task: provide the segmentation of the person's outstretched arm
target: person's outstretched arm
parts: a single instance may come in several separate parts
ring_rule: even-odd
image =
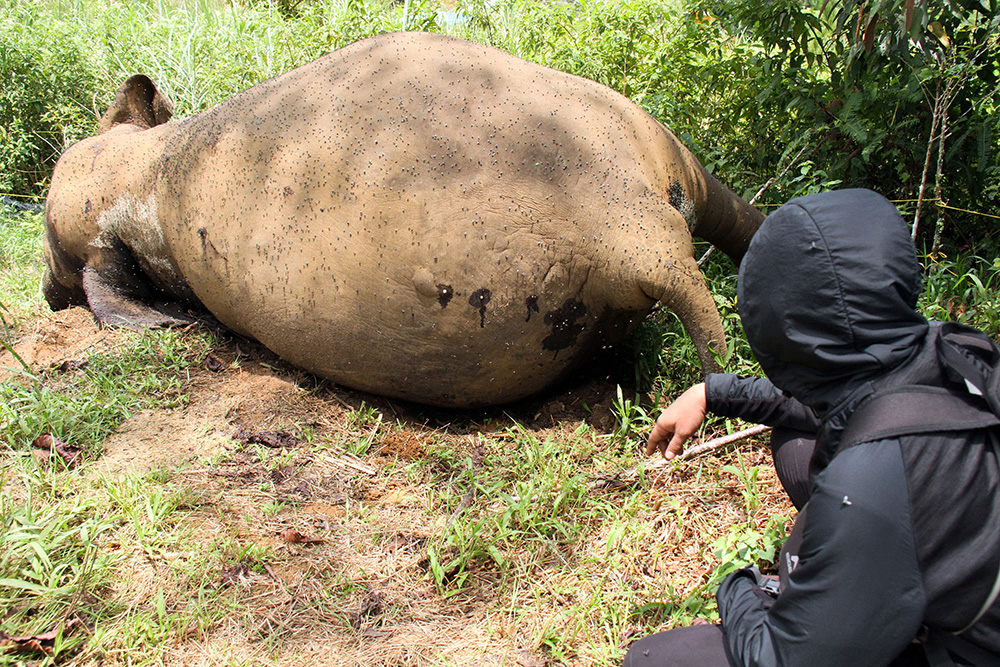
[[[745,378],[730,374],[710,374],[705,382],[694,385],[684,392],[659,415],[647,440],[646,454],[650,455],[658,451],[668,460],[681,454],[687,440],[697,432],[708,413],[774,426],[784,426],[807,432],[815,432],[819,427],[820,421],[812,410],[793,399],[784,395],[767,378]]]

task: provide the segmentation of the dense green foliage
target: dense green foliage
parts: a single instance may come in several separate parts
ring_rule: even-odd
[[[22,7],[11,7],[12,14],[0,19],[0,76],[5,83],[0,88],[0,193],[38,194],[46,181],[56,160],[66,145],[86,136],[94,130],[86,111],[99,86],[71,34],[62,25],[44,26],[36,25],[34,16]]]
[[[999,53],[997,2],[926,2],[824,3],[825,14],[803,0],[760,3],[747,0],[584,0],[577,3],[463,0],[452,10],[434,0],[233,0],[150,0],[110,4],[93,0],[0,0],[0,138],[0,194],[42,195],[56,158],[66,145],[94,131],[99,116],[120,83],[131,73],[145,71],[173,99],[177,116],[194,114],[256,83],[365,36],[400,29],[446,32],[492,44],[523,57],[599,81],[634,99],[690,145],[706,166],[748,199],[766,185],[757,203],[771,207],[793,196],[832,187],[866,186],[897,200],[908,217],[916,213],[914,201],[922,196],[920,235],[929,250],[936,221],[946,240],[990,254],[996,249],[1000,219],[1000,114],[996,113]]]
[[[704,5],[732,33],[759,47],[751,58],[756,76],[754,105],[739,111],[755,152],[751,156],[727,149],[761,175],[776,174],[796,151],[826,173],[833,184],[870,187],[907,204],[900,207],[915,214],[913,200],[920,197],[923,184],[924,218],[919,231],[933,232],[934,226],[925,222],[928,208],[935,211],[931,218],[957,243],[977,248],[986,236],[992,251],[996,249],[1000,204],[1000,115],[996,114],[1000,50],[1000,5],[994,1],[902,3],[890,0],[862,3],[824,3],[825,15],[796,0],[762,3],[745,0],[705,0]],[[791,192],[779,181],[770,195],[780,202]]]
[[[174,102],[177,117],[195,114],[247,87],[365,36],[392,30],[431,30],[476,39],[544,64],[599,81],[630,97],[679,135],[708,167],[748,199],[761,190],[759,204],[771,206],[796,195],[839,186],[866,185],[895,198],[909,215],[925,181],[925,197],[953,208],[925,204],[922,242],[929,250],[936,221],[944,221],[945,252],[928,253],[921,309],[930,317],[974,324],[1000,339],[1000,219],[954,209],[1000,214],[1000,116],[997,112],[996,4],[916,2],[912,12],[893,0],[830,5],[823,15],[803,0],[588,0],[553,2],[460,0],[457,9],[446,9],[435,0],[138,0],[0,0],[0,195],[41,198],[57,157],[67,145],[96,131],[99,115],[128,74],[146,72]],[[207,627],[233,608],[211,602],[222,548],[184,545],[172,530],[177,502],[157,479],[81,482],[82,477],[24,456],[39,433],[51,433],[93,455],[120,422],[141,409],[185,404],[186,373],[203,358],[212,340],[175,331],[129,336],[120,348],[89,355],[81,368],[18,370],[0,386],[0,440],[9,446],[0,481],[0,598],[6,610],[1,629],[11,636],[46,631],[73,614],[95,627],[90,645],[123,647],[139,663],[161,659],[160,645],[186,635],[191,622]],[[706,487],[739,494],[744,522],[729,524],[714,545],[714,572],[689,593],[676,593],[671,577],[595,587],[594,581],[647,556],[663,530],[663,549],[680,549],[685,523],[695,519],[677,498],[651,510],[642,484],[608,497],[592,493],[588,473],[618,473],[639,463],[634,444],[648,430],[656,411],[628,388],[614,402],[615,433],[598,438],[585,430],[556,441],[514,427],[478,461],[438,444],[412,466],[412,475],[436,474],[426,501],[443,519],[426,549],[428,575],[442,597],[464,594],[486,578],[514,600],[544,572],[548,594],[598,590],[563,610],[564,624],[531,634],[555,661],[586,645],[596,664],[619,664],[622,637],[714,614],[711,591],[725,573],[748,562],[769,563],[786,530],[783,516],[756,522],[761,510],[758,468],[743,461],[721,467]],[[41,215],[13,215],[0,205],[0,346],[9,348],[14,328],[39,306]],[[673,396],[700,374],[693,346],[673,314],[660,310],[630,340],[637,391]],[[131,550],[205,552],[207,562],[190,566],[193,586],[136,603],[109,594],[117,562]],[[757,371],[736,316],[734,267],[718,254],[704,267],[729,335],[730,369],[748,374]],[[348,416],[345,452],[364,457],[389,420],[366,404]],[[54,653],[83,650],[79,632]],[[241,536],[232,539],[239,563],[248,549]],[[198,603],[166,605],[170,594]],[[578,546],[590,543],[601,547],[591,556]],[[740,483],[722,489],[720,476]]]

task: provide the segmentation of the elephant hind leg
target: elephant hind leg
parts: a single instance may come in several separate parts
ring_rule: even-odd
[[[714,299],[693,257],[674,260],[642,286],[643,292],[658,299],[661,305],[669,309],[677,315],[695,346],[699,356],[703,374],[721,371],[726,359],[727,346],[721,319]]]

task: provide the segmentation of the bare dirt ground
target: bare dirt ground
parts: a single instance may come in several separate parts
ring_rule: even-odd
[[[594,448],[613,427],[614,382],[596,377],[564,387],[561,392],[496,411],[471,414],[429,410],[339,388],[292,369],[255,343],[228,338],[187,378],[183,408],[141,411],[123,423],[105,443],[106,451],[90,468],[90,476],[113,480],[152,470],[166,470],[171,488],[182,490],[188,502],[176,531],[185,535],[183,544],[205,544],[204,552],[109,544],[127,552],[117,593],[136,607],[151,604],[159,589],[176,611],[198,604],[194,591],[226,589],[232,611],[211,621],[177,628],[161,660],[168,665],[505,665],[608,664],[588,651],[590,642],[584,631],[565,657],[554,660],[541,639],[569,623],[565,609],[607,603],[608,577],[627,589],[662,589],[664,580],[676,580],[680,589],[695,587],[717,563],[708,547],[732,522],[747,521],[736,480],[728,476],[722,486],[697,474],[698,464],[685,465],[649,481],[650,539],[638,548],[643,558],[623,571],[601,571],[610,526],[599,526],[573,549],[595,580],[570,578],[567,569],[541,570],[533,589],[499,592],[491,572],[480,572],[456,595],[442,596],[428,571],[427,545],[452,517],[450,510],[433,503],[433,487],[444,477],[428,468],[447,466],[433,451],[446,450],[481,458],[483,448],[511,446],[510,428],[516,423],[542,440],[548,436],[575,448],[583,437]],[[34,369],[74,362],[114,344],[121,331],[97,328],[85,309],[42,314],[23,328],[16,350]],[[791,513],[762,448],[744,444],[742,451],[746,465],[760,465],[761,515]],[[350,444],[366,437],[372,444],[360,457],[350,454]],[[104,664],[130,664],[128,654],[104,655]],[[622,647],[635,638],[626,630],[618,640]],[[598,483],[593,493],[614,493]],[[201,572],[202,581],[190,581],[192,572]],[[711,458],[706,467],[724,464]]]

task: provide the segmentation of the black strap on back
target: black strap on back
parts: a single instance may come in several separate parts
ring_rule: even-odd
[[[952,431],[965,431],[991,427],[1000,424],[1000,348],[988,336],[973,328],[953,323],[944,323],[936,340],[936,349],[941,366],[951,383],[951,387],[910,386],[878,391],[854,412],[842,436],[838,452],[863,442],[902,435]]]
[[[954,323],[944,323],[936,342],[937,351],[943,367],[952,380],[969,388],[973,388],[981,395],[993,413],[1000,415],[1000,348],[987,336],[978,330]]]
[[[953,385],[949,388],[925,386],[907,386],[877,392],[860,406],[850,418],[837,448],[838,452],[862,443],[899,436],[954,431],[968,431],[991,428],[1000,425],[1000,348],[980,331],[948,322],[944,325],[936,343],[940,363]],[[934,631],[924,640],[925,655],[931,667],[953,667],[958,664],[971,664],[980,667],[1000,667],[1000,657],[974,646],[959,636],[979,619],[994,603],[1000,590],[1000,572],[993,589],[972,622],[957,633]]]
[[[983,398],[969,394],[959,394],[944,388],[921,386],[908,386],[877,393],[858,408],[851,417],[841,437],[838,452],[861,443],[898,436],[937,432],[976,430],[1000,425],[1000,416],[990,411]]]

